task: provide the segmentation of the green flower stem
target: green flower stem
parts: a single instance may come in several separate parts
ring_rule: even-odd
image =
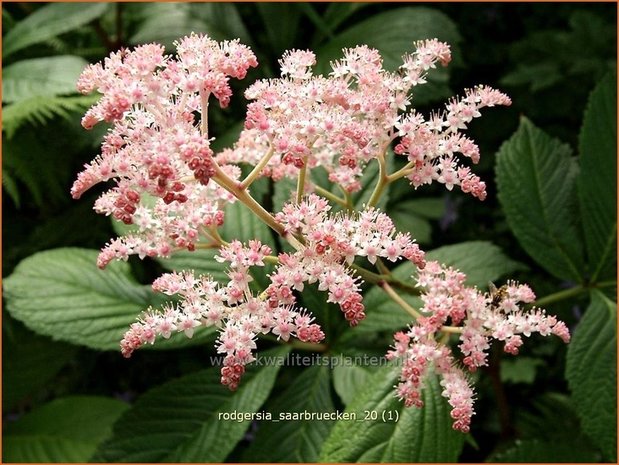
[[[277,256],[270,255],[264,257],[263,260],[266,263],[275,265],[279,264],[279,260]]]
[[[404,167],[388,176],[387,177],[389,183],[393,182],[409,174],[411,169],[414,165],[411,161],[404,166]]]
[[[342,194],[344,202],[343,206],[348,210],[350,211],[354,210],[354,208],[351,194],[345,189],[343,187],[340,183],[335,184]]]
[[[248,193],[247,189],[242,189],[234,180],[230,178],[222,171],[218,165],[215,165],[216,175],[211,179],[230,192],[240,201],[252,211],[258,218],[274,230],[297,250],[303,247],[302,242],[284,230],[283,226],[269,213]],[[389,275],[380,275],[353,264],[351,266],[365,281],[376,284],[384,282],[388,283],[410,294],[418,295],[418,290],[414,287],[398,280]]]
[[[588,292],[592,289],[600,288],[613,287],[617,285],[617,281],[604,281],[606,282],[593,283],[587,286],[580,285],[545,296],[537,300],[528,306],[544,307],[560,301],[575,297]]]
[[[315,192],[331,201],[340,205],[348,209],[348,205],[346,200],[342,198],[341,198],[334,194],[319,186],[315,185],[314,188]]]
[[[308,164],[307,155],[303,159],[303,165],[299,172],[297,184],[296,199],[297,204],[301,203],[304,195],[305,187],[307,172],[307,162]]]
[[[376,265],[376,266],[381,273],[381,274],[386,275],[391,275],[391,272],[384,263],[381,259],[382,258],[377,258]]]
[[[208,101],[210,94],[202,90],[200,91],[201,109],[201,135],[206,139],[208,139],[208,108],[209,104]]]
[[[271,145],[269,149],[259,162],[254,168],[240,184],[239,186],[242,190],[250,186],[256,178],[258,178],[261,172],[268,163],[272,157],[274,153],[274,147]]]
[[[615,287],[617,286],[617,282],[616,280],[612,280],[610,281],[606,281],[595,283],[590,286],[593,288],[598,288]]]
[[[208,242],[210,243],[199,243],[195,244],[195,248],[196,250],[201,249],[199,250],[214,249],[219,249],[221,246],[221,244],[217,244],[213,242]],[[188,250],[185,248],[176,248],[172,250],[174,251],[172,252],[184,251]]]
[[[441,332],[446,333],[456,334],[460,334],[463,332],[463,328],[461,327],[447,326],[442,326],[440,330]]]
[[[380,285],[383,283],[387,283],[393,287],[401,290],[411,295],[419,295],[419,289],[415,287],[399,280],[388,274],[378,274],[357,265],[353,264],[349,267],[356,271],[363,280],[370,283]]]
[[[399,305],[408,313],[416,319],[422,316],[417,310],[410,305],[388,284],[388,283],[384,282],[379,285],[387,295]]]
[[[377,274],[357,265],[353,264],[349,267],[354,270],[366,281],[374,284],[378,284],[387,280],[389,276]]]
[[[345,191],[344,192],[344,196],[346,204],[345,206],[349,211],[353,211],[354,209],[352,198],[351,194],[349,192]]]
[[[538,299],[528,306],[544,307],[560,301],[574,297],[587,292],[589,289],[580,285],[575,287],[557,292]]]
[[[212,238],[220,245],[229,245],[229,243],[222,238],[219,233],[218,229],[214,226],[210,226],[208,230]]]
[[[377,183],[374,190],[366,207],[367,208],[373,207],[377,205],[385,189],[389,182],[388,176],[386,172],[386,163],[384,154],[384,150],[382,153],[377,156],[377,158],[379,165],[379,175]]]
[[[300,242],[285,230],[283,226],[252,197],[246,189],[242,188],[232,179],[226,175],[215,162],[215,168],[216,174],[212,177],[213,181],[230,192],[240,201],[246,206],[261,220],[291,244],[296,250],[302,247]]]
[[[387,295],[416,320],[423,315],[422,314],[405,301],[390,285],[384,282],[379,285],[387,294]],[[463,330],[461,327],[449,326],[442,326],[440,330],[442,333],[449,334],[461,334]]]
[[[222,239],[216,230],[213,235],[213,227],[207,228],[201,227],[200,231],[209,242],[205,243],[201,243],[195,244],[195,248],[200,249],[218,248],[225,245],[228,245],[228,243]]]
[[[288,345],[294,349],[302,350],[314,352],[326,352],[328,349],[328,345],[321,343],[313,343],[303,342],[295,339],[291,339],[288,341],[284,341],[270,334],[259,334],[258,337],[265,340],[276,342],[282,344]]]

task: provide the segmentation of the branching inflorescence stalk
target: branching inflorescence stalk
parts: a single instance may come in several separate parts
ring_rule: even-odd
[[[474,392],[462,367],[472,371],[487,364],[487,352],[491,339],[503,341],[504,351],[516,354],[525,337],[534,332],[557,335],[567,342],[570,334],[564,323],[536,308],[522,311],[536,299],[530,287],[510,282],[497,295],[466,286],[464,273],[428,260],[408,232],[398,231],[391,217],[376,208],[390,183],[405,177],[414,188],[438,181],[450,190],[455,186],[483,201],[487,186],[461,160],[479,161],[479,147],[462,133],[483,108],[512,103],[505,94],[483,85],[470,89],[427,119],[409,106],[411,89],[426,82],[426,73],[440,63],[445,66],[451,60],[450,46],[435,39],[419,41],[414,52],[404,56],[398,72],[385,71],[379,52],[363,45],[345,51],[328,76],[313,76],[311,68],[317,60],[311,51],[287,51],[280,62],[282,78],[258,81],[244,92],[249,102],[243,129],[235,145],[214,155],[209,137],[208,112],[210,95],[226,108],[232,95],[229,79],[242,79],[258,62],[253,52],[237,40],[218,42],[206,36],[193,34],[176,42],[177,55],[166,55],[164,47],[153,43],[114,53],[102,63],[88,66],[79,79],[78,90],[84,94],[97,90],[104,95],[86,114],[81,123],[87,130],[103,120],[114,125],[103,141],[101,154],[80,173],[71,191],[75,199],[97,183],[116,179],[116,186],[99,197],[94,209],[136,227],[133,232],[110,241],[100,252],[97,264],[103,269],[112,259],[126,260],[130,255],[167,257],[175,251],[218,247],[217,261],[227,264],[228,283],[219,283],[210,275],[196,276],[192,271],[168,272],[153,282],[154,290],[179,299],[158,309],[149,308],[130,326],[120,343],[122,355],[128,357],[141,346],[180,331],[192,338],[195,326],[217,327],[217,352],[225,354],[221,382],[236,390],[246,365],[253,361],[258,336],[290,344],[293,348],[321,352],[327,350],[322,329],[307,309],[297,307],[297,294],[316,282],[328,302],[336,304],[352,327],[365,318],[362,282],[376,284],[413,319],[408,331],[397,332],[387,358],[404,360],[396,394],[409,406],[422,406],[421,390],[430,366],[441,377],[442,395],[449,400],[454,428],[467,433],[473,410]],[[235,199],[292,246],[294,251],[278,253],[258,240],[223,240],[216,229],[224,224],[224,206]],[[292,200],[271,214],[249,192],[250,186],[261,176],[298,181]],[[376,158],[379,176],[365,208],[355,211],[351,195],[362,190],[366,168]],[[250,268],[274,264],[266,289],[257,296],[250,287]],[[407,260],[415,266],[417,286],[399,280],[386,264]],[[315,167],[326,172],[328,181],[342,191],[341,196],[311,182]],[[579,286],[536,301],[545,305],[587,291]],[[407,159],[404,167],[388,174],[387,150],[394,141],[393,155]],[[460,365],[447,343],[452,334],[458,334],[463,358]],[[423,305],[416,310],[397,291],[419,296]],[[376,272],[354,263],[357,258],[371,262]],[[241,162],[254,168],[241,180]],[[197,125],[194,114],[199,107],[202,114]],[[333,203],[347,211],[334,213]],[[155,198],[154,206],[144,199]]]

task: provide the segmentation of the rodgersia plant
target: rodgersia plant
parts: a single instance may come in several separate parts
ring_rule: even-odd
[[[565,325],[540,309],[524,309],[536,299],[530,287],[512,282],[487,293],[465,286],[465,274],[435,262],[427,262],[410,232],[398,231],[387,214],[375,208],[388,184],[407,181],[414,188],[437,182],[485,200],[485,183],[468,166],[479,162],[479,148],[463,133],[482,108],[510,104],[508,96],[484,85],[469,89],[428,118],[411,108],[416,86],[426,82],[426,74],[438,64],[447,65],[451,58],[449,46],[437,40],[420,41],[395,73],[384,70],[379,52],[364,46],[344,50],[328,77],[312,75],[315,56],[311,51],[288,50],[280,60],[281,78],[256,81],[245,93],[248,104],[244,128],[234,146],[216,154],[211,148],[207,110],[212,96],[225,108],[232,97],[230,78],[241,79],[258,63],[252,51],[237,41],[220,43],[200,34],[179,39],[175,56],[166,55],[162,46],[151,44],[111,54],[103,63],[87,67],[77,85],[82,93],[97,91],[103,95],[81,120],[87,130],[102,121],[113,124],[104,139],[101,154],[79,174],[71,192],[75,199],[96,183],[113,180],[114,186],[98,199],[94,209],[135,227],[136,231],[110,241],[99,254],[98,265],[103,269],[111,260],[127,260],[129,255],[167,257],[183,249],[218,248],[217,260],[229,264],[227,284],[188,271],[166,274],[154,281],[154,290],[181,298],[158,309],[149,308],[130,326],[120,344],[126,358],[140,347],[180,331],[191,337],[197,326],[215,326],[219,332],[217,351],[225,356],[220,381],[231,389],[237,388],[247,364],[254,360],[257,335],[270,333],[285,342],[292,338],[315,344],[326,337],[308,309],[298,308],[297,297],[306,284],[317,283],[327,302],[336,303],[352,327],[366,317],[361,285],[365,282],[378,285],[413,317],[409,331],[396,333],[394,345],[386,357],[403,361],[397,395],[409,406],[422,407],[421,388],[430,369],[441,376],[443,391],[452,408],[453,428],[468,432],[475,398],[467,373],[487,364],[487,352],[493,339],[503,342],[506,353],[517,354],[525,336],[555,334],[568,343],[570,335]],[[293,248],[280,254],[258,240],[224,242],[217,229],[225,222],[225,205],[240,201]],[[296,179],[296,189],[280,212],[268,212],[252,195],[252,183],[261,177]],[[419,269],[406,291],[419,290],[424,306],[416,310],[403,300],[385,262],[410,261]],[[380,171],[368,202],[356,212],[350,196],[362,188],[363,173],[369,163],[378,163]],[[274,263],[268,286],[260,293],[252,292],[250,269]],[[341,196],[315,183],[313,172],[326,170],[329,182],[341,188]],[[390,173],[386,160],[389,149],[406,164]],[[450,334],[458,335],[462,362],[447,343]],[[254,168],[243,178],[240,166],[245,163]]]

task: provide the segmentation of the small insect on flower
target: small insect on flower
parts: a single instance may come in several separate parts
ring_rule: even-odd
[[[490,306],[491,309],[495,310],[500,307],[501,303],[509,296],[508,287],[507,285],[503,285],[497,289],[497,288],[492,282],[488,282],[488,293],[491,299]]]

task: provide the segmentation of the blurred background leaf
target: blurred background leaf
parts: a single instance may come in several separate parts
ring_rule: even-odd
[[[3,460],[7,462],[85,462],[90,459],[98,445],[110,435],[114,423],[129,406],[123,402],[105,397],[85,396],[73,396],[57,399],[34,410],[10,425],[4,432],[3,449]]]
[[[81,57],[66,55],[19,61],[3,69],[2,96],[3,102],[11,103],[37,96],[55,96],[76,93],[76,81],[88,62]]]
[[[10,29],[4,38],[2,51],[5,59],[10,55],[24,48],[41,42],[80,27],[102,16],[110,6],[106,3],[52,3],[40,8]]]

